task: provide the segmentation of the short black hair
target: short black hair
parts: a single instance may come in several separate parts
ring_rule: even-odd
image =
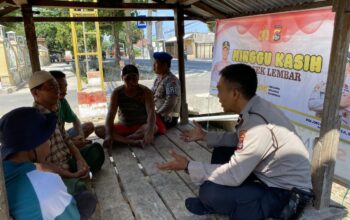
[[[127,66],[126,64],[122,70],[122,76],[124,76],[130,73],[134,73],[138,75],[139,75],[139,73],[138,69],[135,65],[129,64]]]
[[[66,76],[62,71],[54,70],[53,71],[49,71],[50,74],[56,79],[61,79],[66,77]]]
[[[245,97],[249,100],[250,99],[256,94],[257,86],[257,76],[256,72],[251,66],[244,64],[232,64],[227,66],[220,71],[221,76],[225,78],[224,79],[230,83],[236,83],[240,86],[240,90]]]

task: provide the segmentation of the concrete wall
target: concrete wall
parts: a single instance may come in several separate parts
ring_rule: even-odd
[[[31,68],[27,46],[25,39],[21,36],[16,37],[14,32],[11,32],[11,40],[2,36],[0,38],[0,82],[1,87],[19,86],[20,84],[24,83],[28,80],[32,73]],[[48,49],[40,43],[39,48],[39,58],[41,66],[45,66],[50,64],[49,53]]]

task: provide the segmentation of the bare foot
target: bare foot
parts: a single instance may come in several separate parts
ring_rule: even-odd
[[[130,143],[130,145],[134,146],[138,146],[142,148],[145,148],[145,144],[144,144],[143,140],[131,140]]]

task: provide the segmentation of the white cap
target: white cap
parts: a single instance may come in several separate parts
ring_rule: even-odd
[[[45,71],[37,71],[33,73],[28,82],[29,89],[30,89],[34,88],[44,83],[49,80],[54,79],[54,78],[49,72]]]

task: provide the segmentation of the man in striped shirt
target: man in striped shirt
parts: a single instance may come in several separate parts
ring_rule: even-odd
[[[63,179],[68,188],[69,193],[74,194],[87,189],[86,188],[85,183],[79,179],[88,176],[89,172],[97,172],[101,167],[104,161],[104,152],[101,145],[97,143],[78,149],[73,143],[61,124],[62,122],[58,120],[54,131],[50,138],[51,144],[50,151],[45,160],[39,161],[45,169],[59,174]],[[58,84],[54,77],[49,73],[45,71],[39,71],[32,74],[28,82],[29,88],[34,99],[34,107],[38,109],[42,113],[49,113],[53,112],[57,113],[58,109],[59,89]]]

